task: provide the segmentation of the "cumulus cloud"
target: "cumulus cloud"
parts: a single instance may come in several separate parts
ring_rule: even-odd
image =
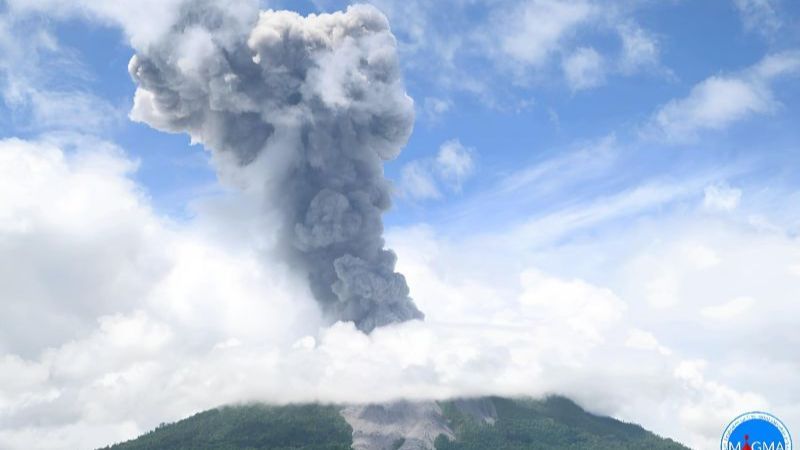
[[[12,319],[0,329],[0,448],[36,449],[57,442],[67,448],[93,448],[140,434],[163,421],[175,420],[202,409],[236,401],[382,401],[399,397],[426,398],[489,394],[516,395],[567,394],[594,412],[615,415],[703,449],[717,445],[720,426],[745,409],[767,409],[790,421],[800,421],[800,393],[796,386],[799,312],[794,310],[799,248],[795,233],[779,227],[753,227],[729,214],[681,215],[692,207],[671,211],[667,205],[690,194],[694,202],[703,195],[708,179],[676,187],[654,183],[588,204],[574,204],[490,235],[450,237],[426,227],[392,229],[387,238],[400,255],[397,269],[407,275],[412,294],[429,319],[389,325],[365,336],[352,323],[329,324],[305,281],[283,259],[281,217],[263,213],[263,184],[218,199],[198,201],[196,219],[178,224],[155,214],[146,193],[130,179],[137,164],[109,143],[84,140],[67,145],[53,141],[0,140],[0,316]],[[219,46],[231,45],[233,33],[210,39],[201,27],[188,27],[175,53],[194,58],[171,58],[190,90],[215,107],[232,108],[203,84],[210,69],[224,87],[238,82],[213,63]],[[454,189],[474,170],[473,151],[453,140],[425,163],[440,189]],[[345,107],[359,79],[343,65],[331,64],[313,77],[320,102],[332,108]],[[204,105],[183,104],[186,124],[163,112],[171,103],[143,89],[138,118],[182,131],[208,119]],[[547,175],[568,173],[584,181],[597,168],[574,163],[595,160],[592,153],[543,165],[510,181],[507,188],[517,194],[519,186],[548,188]],[[36,0],[27,5],[86,13],[128,26],[124,5]],[[264,168],[255,160],[242,169],[240,153],[216,154],[234,182],[264,181],[249,171]],[[752,70],[766,80],[796,70],[791,58],[773,58]],[[651,220],[630,221],[624,233],[598,226],[596,232],[580,233],[617,218],[646,213],[655,204],[662,213]],[[156,25],[130,37],[141,51],[165,32]],[[296,15],[268,15],[291,31],[307,30]],[[268,29],[253,40],[274,51],[278,42]],[[221,138],[201,126],[194,139],[208,143]],[[372,62],[386,62],[380,46],[368,38],[362,43],[379,53]],[[343,48],[342,59],[358,58],[360,49]],[[231,30],[253,25],[232,17]],[[137,14],[131,11],[131,30],[137,29]]]
[[[703,129],[724,129],[730,124],[752,115],[764,114],[773,111],[775,106],[769,92],[764,90],[762,86],[752,84],[744,80],[727,78],[711,77],[693,88],[688,97],[670,102],[657,113],[655,121],[668,137],[675,138],[691,136],[697,131]]]
[[[269,235],[251,233],[232,240],[215,229],[234,234],[243,222],[233,218],[228,224],[196,223],[184,229],[154,214],[145,193],[129,178],[137,166],[114,146],[95,142],[72,152],[51,143],[14,140],[0,141],[0,198],[4,207],[0,217],[0,259],[4,325],[0,331],[0,372],[4,376],[0,396],[0,448],[51,448],[55,438],[65,448],[93,448],[141,431],[134,416],[123,417],[127,407],[146,386],[126,391],[141,382],[149,384],[168,373],[162,364],[192,349],[211,349],[221,342],[252,339],[276,343],[300,330],[314,330],[321,319],[304,284],[278,262],[266,268],[258,244]],[[143,409],[162,410],[159,399],[144,402]],[[186,369],[193,363],[183,360]]]
[[[427,199],[437,199],[442,198],[444,189],[453,192],[460,192],[463,184],[474,172],[474,150],[464,146],[457,138],[445,142],[441,145],[435,158],[429,158],[413,161],[406,164],[401,171],[401,192],[408,197],[422,200]]]
[[[449,237],[427,227],[393,228],[387,238],[400,255],[399,263],[428,319],[383,327],[366,336],[348,322],[328,326],[306,283],[275,254],[275,226],[252,208],[260,197],[244,192],[198,203],[196,219],[180,225],[155,215],[141,189],[129,178],[137,166],[115,147],[94,145],[66,151],[54,143],[8,140],[0,144],[3,204],[12,205],[0,214],[0,242],[3,247],[2,308],[23,314],[12,321],[23,325],[36,316],[37,327],[4,328],[0,338],[0,447],[37,449],[54,439],[70,448],[91,448],[134,436],[156,425],[223,403],[258,400],[280,403],[298,401],[381,401],[397,398],[440,398],[462,395],[540,395],[554,392],[569,395],[594,412],[616,415],[701,448],[718,439],[719,425],[747,408],[767,408],[791,421],[799,412],[792,408],[800,393],[791,387],[797,363],[784,349],[797,345],[796,315],[786,311],[797,276],[785,268],[797,265],[798,242],[787,234],[742,228],[740,222],[695,223],[726,220],[718,216],[662,216],[656,229],[640,221],[623,236],[607,233],[581,238],[533,240],[522,227],[499,231],[496,235]],[[663,304],[648,303],[651,281],[668,275],[674,300]],[[740,355],[758,355],[764,365],[777,368],[768,378],[741,365]],[[739,326],[743,307],[759,308],[744,327]],[[56,284],[46,291],[39,281],[45,275]],[[736,300],[747,291],[759,302]],[[695,342],[709,343],[700,353]],[[776,313],[784,322],[776,328]]]
[[[609,62],[607,71],[624,75],[653,70],[660,71],[658,60],[658,40],[633,18],[636,10],[646,7],[646,2],[623,6],[588,0],[570,2],[559,0],[527,0],[505,3],[492,0],[458,0],[444,4],[419,0],[373,0],[368,2],[376,6],[388,16],[399,41],[399,50],[404,57],[404,67],[414,78],[422,78],[445,89],[468,92],[493,105],[500,105],[503,93],[495,79],[510,77],[515,83],[527,85],[552,77],[563,80],[561,68],[564,59],[586,45],[585,36],[592,35],[619,37],[620,47],[601,54]],[[9,7],[13,13],[46,13],[51,16],[65,18],[86,17],[121,28],[135,49],[142,49],[164,37],[186,8],[187,0],[148,1],[144,3],[49,0],[9,0]],[[237,0],[226,4],[229,14],[245,22],[259,6],[255,0]],[[320,11],[334,11],[359,2],[344,0],[314,0],[314,4]],[[475,63],[494,68],[490,73],[478,74],[472,68]],[[474,8],[485,8],[490,14],[473,14]]]
[[[24,356],[33,356],[48,346],[62,342],[76,332],[87,331],[95,316],[130,309],[144,293],[144,289],[167,268],[165,255],[152,243],[156,238],[153,218],[143,194],[126,176],[135,169],[135,163],[121,158],[113,148],[74,155],[66,154],[52,144],[12,140],[0,142],[0,202],[4,205],[0,214],[0,231],[4,236],[0,250],[1,282],[5,301],[0,304],[0,313],[5,319],[0,334],[0,350],[12,351]],[[30,326],[34,316],[38,325]]]
[[[624,235],[612,227],[608,232],[570,233],[568,239],[535,240],[517,231],[502,230],[493,236],[445,238],[426,228],[398,231],[390,237],[405,261],[401,266],[432,321],[442,317],[461,317],[464,322],[519,324],[514,317],[521,312],[510,307],[509,298],[517,298],[526,314],[559,324],[557,330],[548,330],[559,343],[548,341],[552,360],[570,361],[603,381],[594,382],[562,368],[554,369],[544,358],[538,381],[557,373],[566,379],[553,390],[567,392],[599,410],[636,420],[701,449],[718,442],[719,427],[739,411],[766,406],[792,418],[798,412],[783,389],[792,383],[789,367],[797,367],[787,343],[798,341],[787,322],[777,327],[772,314],[790,305],[793,276],[785,270],[798,250],[796,239],[783,233],[741,227],[739,220],[700,216],[678,208],[671,215],[660,215],[657,225],[647,220],[628,221]],[[747,368],[748,354],[770,367],[787,367],[778,389]],[[672,301],[651,303],[653,280],[669,277]],[[638,380],[636,389],[624,384],[641,368],[655,378],[649,381]],[[585,358],[569,342],[579,342],[592,348]],[[648,398],[660,413],[645,411],[641,398]],[[678,419],[674,427],[654,417],[659,414]],[[741,299],[747,291],[758,301]],[[614,362],[601,369],[603,357]],[[736,277],[741,269],[749,273],[748,277]],[[794,399],[800,394],[795,388],[788,396]],[[437,298],[437,305],[427,304],[428,298]],[[614,393],[605,399],[597,391]],[[486,299],[477,305],[468,298]],[[759,345],[773,349],[765,355]],[[616,374],[605,380],[606,369]],[[748,306],[759,314],[747,314]],[[783,342],[774,348],[768,342]]]
[[[597,12],[593,5],[588,1],[566,2],[551,0],[531,0],[519,3],[515,8],[498,17],[499,44],[501,52],[519,62],[529,66],[539,66],[545,63],[554,52],[559,49],[563,39],[575,30],[577,26],[586,21]]]
[[[595,49],[606,62],[606,72],[625,76],[645,72],[661,72],[658,39],[635,20],[635,12],[646,7],[648,3],[614,4],[590,0],[571,1],[555,0],[523,0],[511,2],[498,2],[494,0],[460,0],[441,3],[418,0],[373,0],[369,1],[386,13],[399,40],[405,68],[414,77],[435,83],[442,89],[463,91],[474,95],[490,105],[511,108],[504,97],[506,83],[497,83],[498,79],[512,81],[515,85],[529,87],[553,82],[570,84],[563,71],[564,61],[581,48],[587,46],[586,36],[600,36],[617,40],[619,45],[604,51]],[[315,0],[315,5],[324,10],[339,8],[351,2],[344,0]],[[475,71],[475,64],[492,70]],[[475,10],[488,11],[484,14],[475,14]]]
[[[712,76],[695,85],[686,97],[670,101],[655,112],[650,123],[650,132],[654,132],[670,140],[681,141],[696,137],[703,130],[723,130],[735,123],[754,116],[774,113],[781,106],[773,93],[772,84],[782,77],[796,75],[800,70],[800,53],[792,51],[769,55],[753,66],[737,74]]]
[[[661,73],[665,72],[660,63],[659,42],[655,35],[639,25],[633,17],[635,8],[590,1],[566,2],[554,0],[531,0],[516,3],[512,8],[500,9],[489,36],[498,36],[498,42],[486,43],[488,53],[495,56],[495,63],[500,67],[510,68],[519,83],[535,82],[549,75],[551,65],[560,66],[564,81],[573,92],[597,87],[603,84],[607,75],[620,75],[627,76],[644,72]],[[620,44],[619,48],[601,52],[585,44],[585,35],[600,34],[617,38]]]

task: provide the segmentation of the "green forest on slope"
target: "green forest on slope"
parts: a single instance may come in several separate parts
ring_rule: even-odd
[[[441,402],[445,417],[457,436],[453,442],[441,435],[435,442],[436,450],[575,450],[579,449],[652,450],[687,450],[684,446],[657,436],[636,425],[587,413],[570,400],[562,397],[550,397],[544,400],[518,400],[490,397],[497,412],[497,419],[494,425],[479,423],[462,413],[453,402]],[[209,410],[172,424],[163,425],[134,440],[108,447],[107,450],[348,450],[352,443],[352,429],[341,416],[337,406],[308,405],[273,406],[257,405],[225,407]]]
[[[442,403],[445,416],[456,435],[456,441],[450,441],[441,435],[435,442],[436,450],[553,450],[583,450],[587,449],[604,450],[687,450],[684,446],[667,439],[663,439],[637,425],[625,423],[611,418],[589,414],[569,399],[553,396],[542,401],[528,400],[514,400],[495,397],[491,398],[497,412],[497,420],[493,427],[477,423],[460,412],[451,401]]]
[[[173,424],[163,425],[134,440],[106,448],[116,450],[263,450],[349,450],[352,442],[352,430],[339,413],[339,408],[332,406],[310,405],[271,406],[261,405],[246,405],[222,407],[203,412]]]

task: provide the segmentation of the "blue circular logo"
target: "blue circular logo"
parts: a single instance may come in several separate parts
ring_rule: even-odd
[[[772,415],[764,412],[750,412],[739,416],[728,425],[723,434],[721,444],[721,450],[792,450],[792,440],[787,428],[779,419]]]

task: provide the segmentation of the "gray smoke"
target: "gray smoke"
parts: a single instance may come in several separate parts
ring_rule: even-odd
[[[213,151],[220,170],[260,173],[269,204],[280,212],[289,259],[307,272],[313,294],[332,319],[352,321],[365,333],[381,325],[424,317],[411,300],[404,276],[395,272],[396,254],[384,248],[382,214],[390,205],[390,186],[383,173],[383,162],[396,157],[410,135],[414,119],[413,102],[405,93],[397,61],[396,44],[385,16],[373,7],[358,5],[340,13],[303,16],[287,11],[260,11],[255,6],[230,8],[207,2],[184,3],[177,22],[158,41],[138,50],[128,68],[138,87],[132,117],[161,130],[186,133]]]

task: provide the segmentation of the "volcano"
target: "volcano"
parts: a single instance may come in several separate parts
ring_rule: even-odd
[[[172,424],[164,424],[134,440],[110,446],[103,450],[343,450],[521,450],[525,449],[572,450],[582,449],[647,450],[687,450],[686,446],[658,436],[637,425],[588,413],[568,398],[552,396],[541,400],[492,397],[420,402],[401,401],[392,403],[364,405],[333,405],[311,404],[280,406],[257,404],[226,406],[206,411]]]

